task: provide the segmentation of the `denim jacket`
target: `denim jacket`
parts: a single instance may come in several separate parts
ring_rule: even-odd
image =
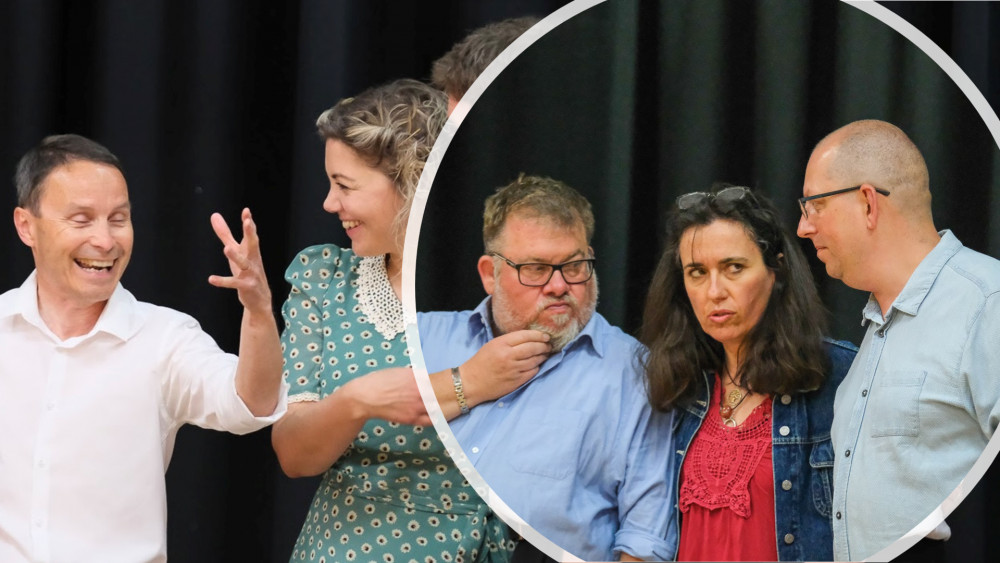
[[[780,561],[828,561],[832,559],[832,476],[834,457],[830,436],[834,398],[837,387],[845,376],[857,351],[855,346],[847,342],[826,339],[826,348],[831,360],[831,372],[819,390],[795,395],[778,395],[773,398],[772,429],[776,533],[777,552]],[[687,449],[708,412],[714,378],[705,373],[700,399],[675,410],[674,428],[675,458],[674,515],[670,532],[679,538],[678,492],[680,488],[681,469]]]

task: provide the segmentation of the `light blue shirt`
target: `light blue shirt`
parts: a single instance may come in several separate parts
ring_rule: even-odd
[[[862,314],[868,327],[856,359],[836,395],[831,435],[835,451],[833,521],[835,559],[858,560],[869,557],[891,544],[930,514],[964,478],[998,426],[1000,407],[1000,261],[965,248],[950,231],[942,231],[942,239],[922,261],[883,318],[877,301],[871,296]]]
[[[655,412],[649,406],[636,360],[642,345],[595,313],[576,339],[544,362],[537,376],[501,399],[474,406],[469,414],[452,419],[450,425],[463,450],[498,496],[534,529],[570,553],[585,560],[614,560],[622,552],[646,559],[668,560],[676,548],[676,537],[666,538],[671,515],[673,478],[671,424],[674,415]],[[434,372],[462,364],[493,337],[487,314],[489,297],[473,311],[420,313],[417,321],[427,370]]]

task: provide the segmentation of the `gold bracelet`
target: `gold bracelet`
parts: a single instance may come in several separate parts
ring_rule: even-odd
[[[451,369],[453,381],[457,402],[459,406],[461,414],[469,414],[469,409],[465,395],[460,373],[458,367],[452,367]]]

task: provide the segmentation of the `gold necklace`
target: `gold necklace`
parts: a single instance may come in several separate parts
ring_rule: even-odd
[[[749,389],[745,394],[738,388],[725,392],[723,384],[723,391],[720,398],[720,414],[723,420],[723,424],[728,427],[734,427],[738,425],[733,417],[734,412],[751,393]],[[735,384],[730,375],[729,377],[730,381]]]

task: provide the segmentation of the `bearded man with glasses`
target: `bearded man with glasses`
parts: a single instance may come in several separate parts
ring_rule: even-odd
[[[882,559],[899,552],[880,552],[902,536],[946,539],[951,533],[940,517],[929,516],[961,482],[995,433],[1000,415],[1000,261],[964,247],[950,230],[937,231],[932,219],[928,169],[919,150],[901,129],[883,121],[868,120],[851,123],[831,133],[814,148],[805,172],[798,235],[812,240],[828,274],[853,288],[871,293],[861,321],[868,327],[853,365],[836,394],[831,437],[835,452],[833,512],[834,556],[838,560]]]
[[[462,449],[499,498],[534,529],[568,553],[585,560],[666,560],[676,547],[676,538],[666,537],[673,508],[671,502],[672,413],[654,413],[647,402],[637,359],[644,351],[641,345],[595,312],[598,291],[594,252],[590,245],[595,223],[589,202],[573,189],[553,179],[523,175],[487,199],[484,217],[484,251],[477,268],[488,297],[473,311],[424,313],[417,316],[422,350],[440,404]],[[546,560],[532,546],[522,541],[514,555],[514,561]]]

